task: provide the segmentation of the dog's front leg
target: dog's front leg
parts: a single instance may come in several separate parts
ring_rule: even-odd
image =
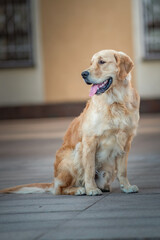
[[[95,163],[96,145],[97,147],[96,138],[94,137],[85,137],[83,140],[83,160],[84,172],[84,176],[86,192],[87,195],[101,195],[102,193],[100,189],[98,188],[97,187],[95,180]]]
[[[138,192],[139,189],[138,188],[136,185],[130,185],[129,181],[127,177],[127,168],[128,156],[131,144],[131,141],[129,141],[126,145],[125,150],[125,154],[122,156],[117,158],[117,176],[120,183],[121,190],[126,193],[134,193]]]

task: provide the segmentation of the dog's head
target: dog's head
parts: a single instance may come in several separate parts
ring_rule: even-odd
[[[107,91],[111,88],[118,84],[123,84],[127,76],[132,69],[133,67],[133,63],[129,56],[121,52],[119,52],[112,50],[104,50],[95,54],[92,58],[90,67],[81,74],[86,83],[92,85],[90,93],[90,96],[93,96],[94,94],[98,95],[103,93]]]

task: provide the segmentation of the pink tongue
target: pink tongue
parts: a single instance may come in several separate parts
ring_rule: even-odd
[[[98,84],[94,84],[96,85],[92,85],[89,95],[91,97],[96,93],[98,88]]]

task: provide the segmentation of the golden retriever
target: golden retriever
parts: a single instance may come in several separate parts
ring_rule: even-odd
[[[57,195],[61,194],[84,195],[101,195],[103,191],[110,191],[110,185],[116,176],[119,181],[121,190],[126,193],[134,193],[139,191],[137,185],[130,185],[127,175],[127,162],[132,140],[136,132],[139,119],[139,97],[136,91],[131,84],[131,71],[133,67],[133,63],[129,56],[123,53],[112,50],[104,50],[95,54],[92,58],[91,63],[89,68],[82,72],[82,76],[86,83],[91,85],[90,98],[84,110],[79,117],[75,118],[69,127],[65,135],[63,144],[56,154],[56,159],[54,165],[54,183],[39,183],[18,186],[2,190],[1,193],[22,193],[45,192],[51,192]]]

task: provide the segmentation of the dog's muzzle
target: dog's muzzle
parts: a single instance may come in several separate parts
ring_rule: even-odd
[[[88,80],[89,72],[87,71],[83,71],[81,74],[86,83],[86,84],[91,85],[92,83]]]

